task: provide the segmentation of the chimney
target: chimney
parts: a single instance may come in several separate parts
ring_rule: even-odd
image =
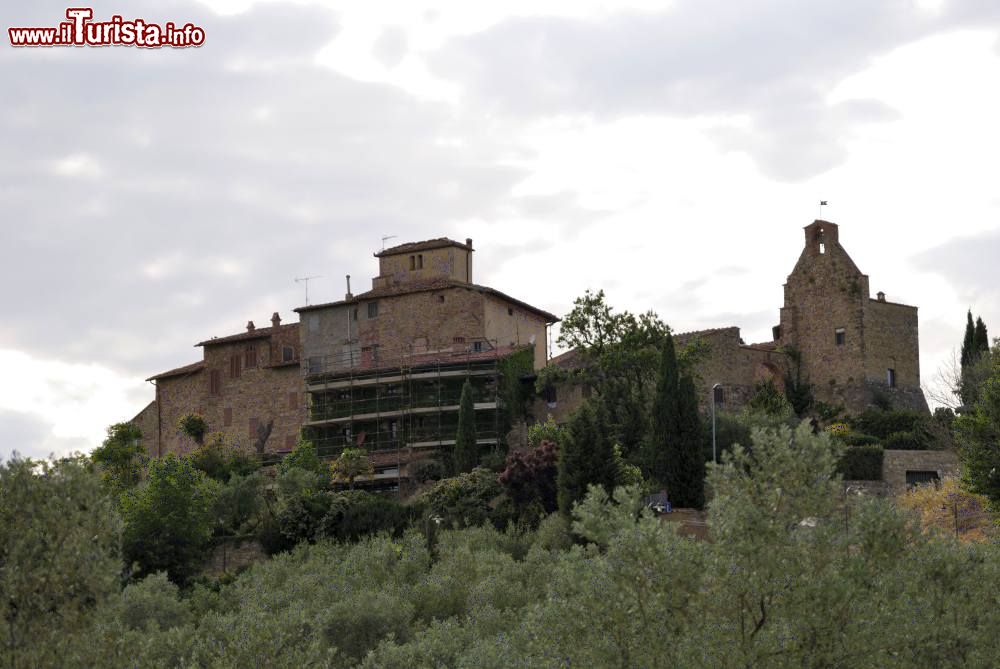
[[[280,326],[281,320],[280,316],[279,316],[278,312],[273,312],[271,319],[271,323],[273,328],[277,328]]]
[[[877,293],[877,301],[881,302],[885,302],[885,293],[881,291],[880,291],[878,292]]]
[[[255,330],[255,326],[252,320],[248,321],[247,326],[246,325],[247,332],[252,332]]]
[[[473,241],[471,238],[466,238],[466,244],[468,248],[472,249]]]
[[[350,274],[346,275],[347,291],[345,296],[345,300],[350,300],[354,297],[351,291],[350,278],[351,280]]]

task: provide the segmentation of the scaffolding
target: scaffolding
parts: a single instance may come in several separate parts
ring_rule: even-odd
[[[472,388],[477,441],[481,450],[490,447],[497,453],[501,443],[501,416],[503,405],[500,389],[500,360],[519,349],[515,347],[497,347],[494,342],[481,339],[435,351],[407,349],[388,352],[379,347],[358,349],[355,345],[342,353],[303,359],[308,416],[303,428],[322,458],[333,458],[349,447],[366,449],[375,466],[375,475],[368,483],[378,486],[393,482],[399,487],[404,477],[403,466],[455,444],[463,385],[468,380]]]

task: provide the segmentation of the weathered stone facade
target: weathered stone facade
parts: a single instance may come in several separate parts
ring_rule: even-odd
[[[922,482],[926,481],[928,477],[920,474],[931,475],[938,480],[942,479],[946,476],[957,476],[959,472],[959,462],[957,454],[953,451],[947,450],[885,450],[883,464],[883,480],[889,487],[893,494],[898,494],[906,490],[908,485],[908,478],[912,479],[914,475],[918,476],[917,481]]]
[[[843,407],[852,414],[865,410],[880,394],[896,406],[927,411],[927,405],[920,388],[917,308],[885,301],[884,293],[869,297],[869,276],[863,275],[840,244],[838,225],[820,219],[805,227],[805,247],[784,286],[784,305],[780,311],[780,325],[773,327],[773,341],[746,345],[735,326],[677,334],[676,345],[685,346],[698,339],[708,352],[695,369],[700,384],[699,399],[703,409],[711,404],[714,385],[719,385],[722,409],[739,409],[747,402],[758,382],[770,380],[781,390],[787,373],[794,373],[798,358],[802,381],[812,384],[816,400]],[[585,399],[580,389],[558,388],[559,400],[547,407],[554,417],[563,419]],[[552,359],[552,364],[562,364],[574,351]]]
[[[852,412],[858,412],[871,404],[880,392],[894,404],[927,411],[927,405],[920,388],[917,307],[886,302],[883,292],[873,299],[869,293],[869,277],[860,271],[840,244],[838,225],[818,220],[805,228],[805,246],[784,287],[785,298],[774,340],[780,347],[800,353],[803,377],[813,384],[817,400],[843,406]]]
[[[258,437],[258,426],[272,425],[270,435],[265,443],[265,451],[289,451],[296,443],[305,415],[305,400],[299,364],[299,345],[298,324],[281,325],[276,313],[269,328],[251,328],[240,334],[201,342],[203,361],[151,377],[156,386],[155,414],[144,419],[148,426],[156,425],[155,431],[143,430],[145,447],[150,454],[160,456],[170,453],[186,453],[197,446],[177,429],[178,418],[189,413],[198,413],[205,418],[210,432],[224,432],[231,442],[247,450],[253,450]]]
[[[297,308],[303,324],[300,334],[302,350],[308,373],[395,364],[408,357],[529,345],[534,347],[535,368],[541,368],[546,362],[547,325],[558,320],[555,316],[497,291],[471,282],[471,239],[464,244],[443,239],[403,245],[379,252],[380,274],[372,280],[372,290],[357,295],[349,294],[341,301]]]

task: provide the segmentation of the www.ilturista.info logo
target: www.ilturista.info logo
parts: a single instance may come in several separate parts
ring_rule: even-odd
[[[8,28],[10,42],[13,47],[96,46],[133,46],[149,48],[171,47],[178,48],[201,46],[205,41],[205,29],[188,23],[180,27],[171,21],[161,25],[140,19],[124,20],[122,16],[115,15],[108,21],[98,22],[92,21],[94,11],[90,8],[70,8],[65,11],[67,20],[56,27],[36,27]]]

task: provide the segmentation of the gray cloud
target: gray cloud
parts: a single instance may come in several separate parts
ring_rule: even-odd
[[[194,341],[238,331],[249,317],[260,320],[302,304],[302,291],[291,279],[306,273],[324,275],[310,286],[312,301],[339,296],[344,273],[354,274],[356,289],[373,273],[373,259],[357,249],[377,249],[383,233],[411,239],[440,236],[452,221],[519,212],[520,203],[507,197],[523,173],[497,164],[506,147],[444,105],[420,102],[392,87],[355,81],[311,64],[314,55],[337,33],[336,16],[320,9],[283,4],[261,5],[235,17],[219,17],[190,2],[132,3],[126,13],[152,20],[191,21],[206,27],[206,46],[188,50],[111,48],[0,50],[0,77],[5,83],[5,102],[0,111],[0,203],[6,219],[0,231],[0,283],[5,314],[0,331],[0,346],[77,361],[99,361],[130,373],[146,375],[201,357]],[[9,25],[55,25],[66,7],[25,2],[5,14]],[[568,198],[523,202],[526,209],[575,210]],[[463,137],[461,148],[439,139]]]
[[[866,0],[841,0],[807,3],[794,0],[736,3],[725,0],[688,0],[658,14],[621,14],[595,20],[542,17],[512,19],[479,34],[453,41],[431,59],[438,72],[462,82],[480,104],[493,112],[529,117],[567,113],[614,117],[631,114],[704,115],[739,115],[749,117],[752,126],[746,130],[720,129],[715,135],[724,147],[749,153],[765,173],[782,180],[797,181],[825,171],[845,160],[846,140],[854,124],[891,119],[894,112],[876,101],[864,100],[829,106],[824,97],[836,82],[870,64],[872,58],[895,47],[937,31],[970,26],[996,25],[1000,10],[995,2],[953,0],[941,14],[921,12],[910,2],[871,3]]]
[[[971,308],[974,314],[981,315],[991,328],[991,336],[1000,335],[1000,283],[1000,265],[996,262],[1000,255],[1000,230],[993,230],[975,236],[953,239],[910,258],[910,263],[918,269],[940,275],[951,285],[966,304],[957,304],[955,322],[960,326],[964,326],[965,308]]]
[[[89,444],[83,439],[61,439],[52,435],[50,426],[41,419],[22,413],[0,410],[0,432],[3,436],[3,445],[0,449],[0,460],[11,457],[16,451],[20,456],[39,459],[48,457],[53,454],[64,454],[74,451],[85,452],[90,450],[97,444]]]

